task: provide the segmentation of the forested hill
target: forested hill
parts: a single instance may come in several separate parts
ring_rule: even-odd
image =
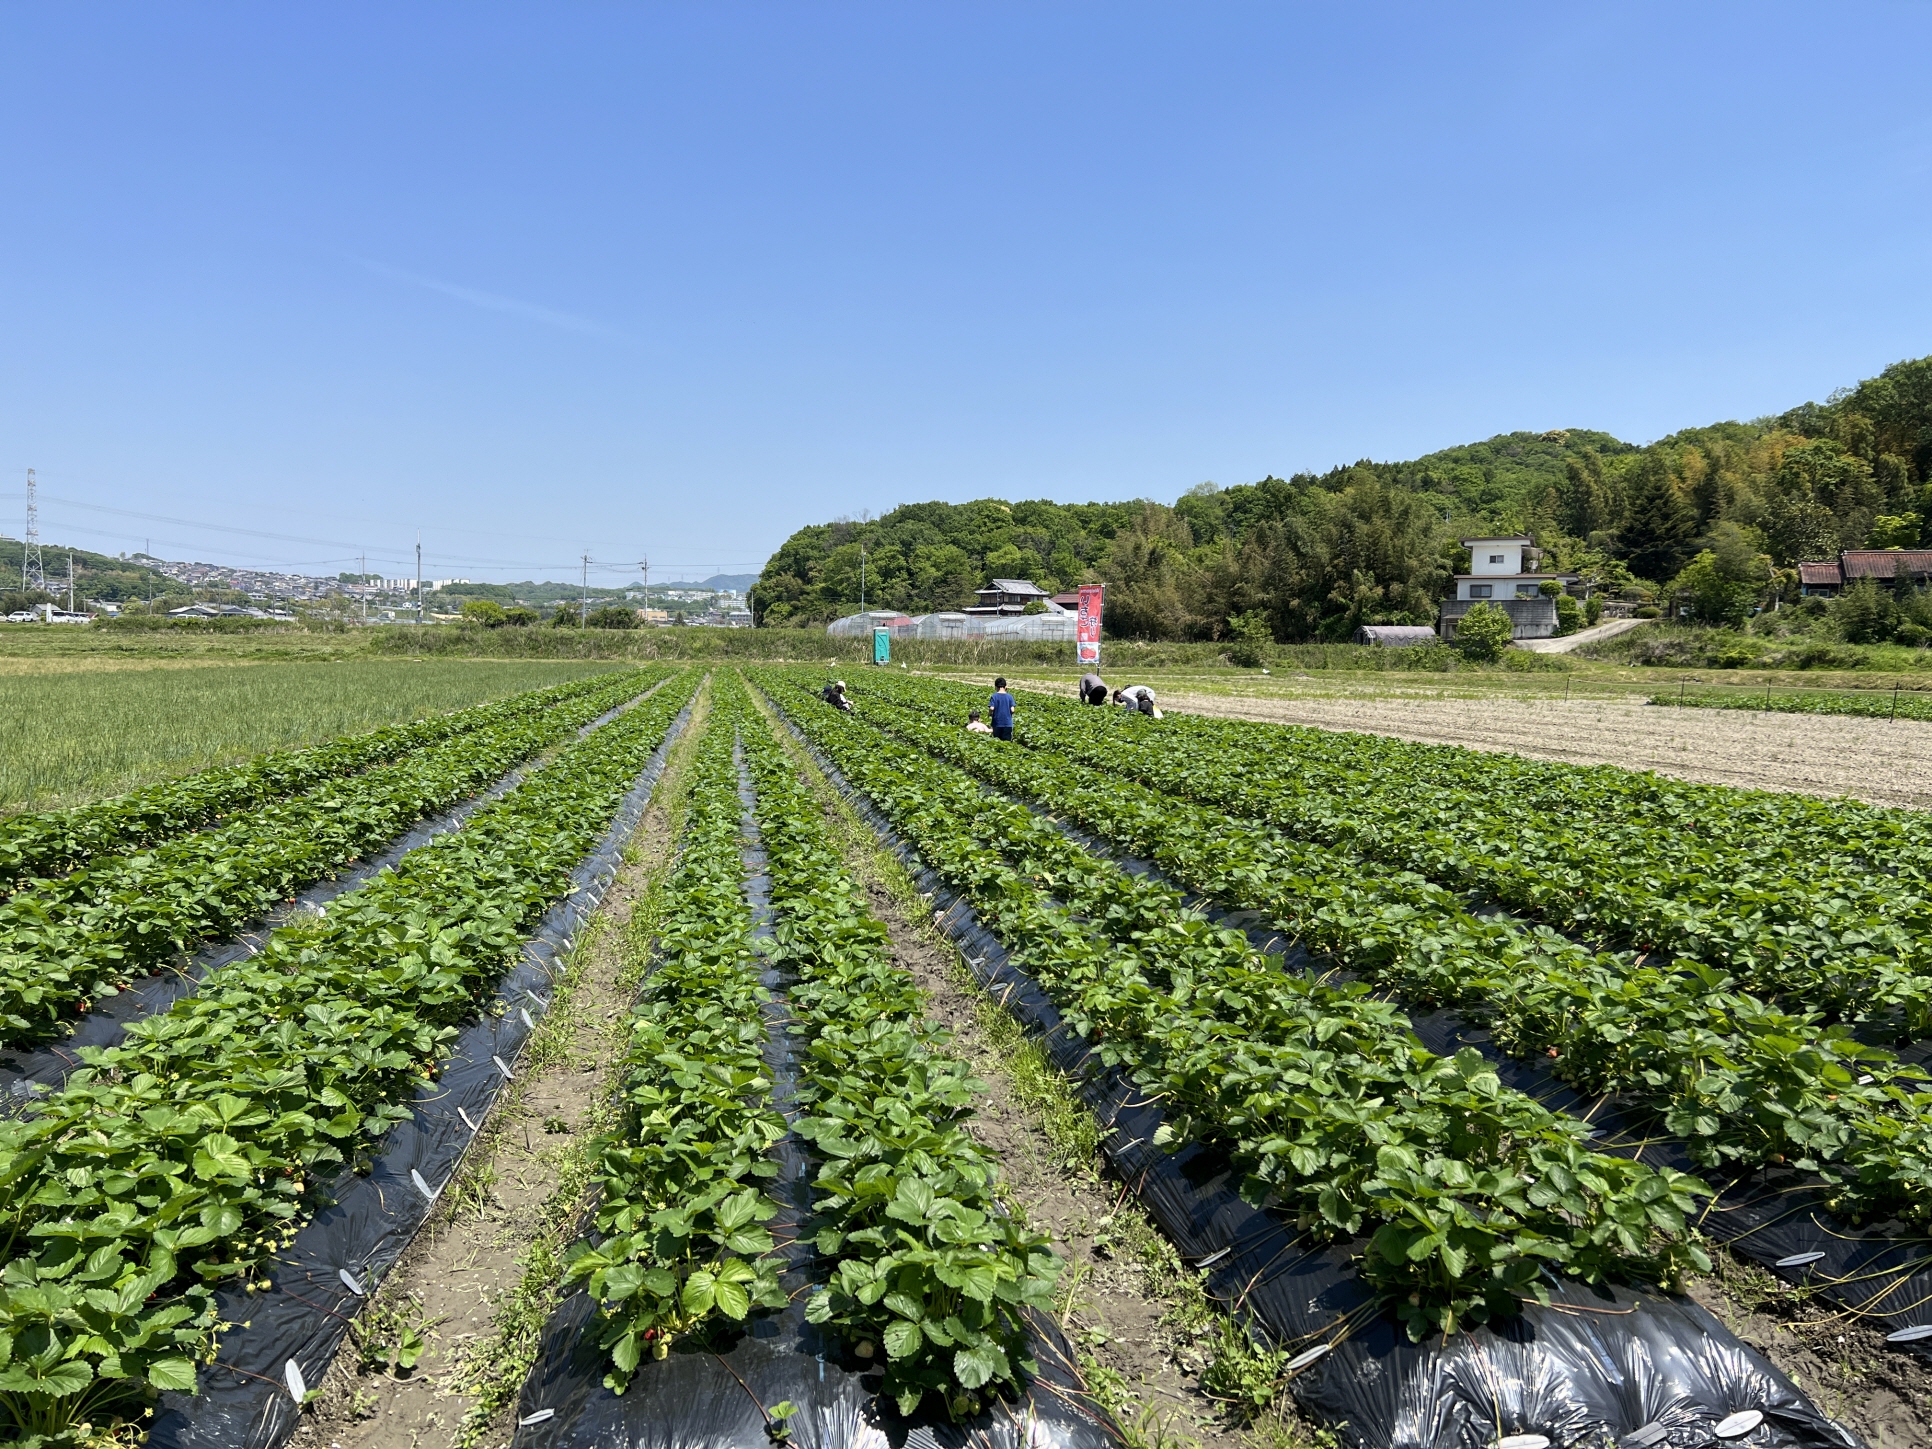
[[[1217,638],[1232,615],[1259,610],[1282,640],[1345,637],[1360,623],[1428,623],[1466,557],[1456,539],[1487,531],[1529,532],[1559,567],[1632,592],[1666,584],[1707,545],[1738,568],[1779,569],[1847,547],[1910,545],[1932,534],[1932,357],[1894,364],[1877,377],[1780,415],[1686,430],[1642,447],[1584,430],[1512,433],[1400,463],[1369,462],[1224,488],[1201,484],[1169,504],[1145,500],[1065,505],[1042,501],[907,504],[875,520],[814,525],[796,531],[768,561],[752,596],[761,623],[818,623],[858,610],[863,547],[867,606],[918,612],[963,606],[992,577],[1028,577],[1051,589],[1105,580],[1109,631],[1130,638]]]

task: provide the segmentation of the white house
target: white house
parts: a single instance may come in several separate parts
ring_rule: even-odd
[[[1439,628],[1443,639],[1452,639],[1461,616],[1481,601],[1493,602],[1511,616],[1514,638],[1547,638],[1556,634],[1557,618],[1554,598],[1541,592],[1545,581],[1565,586],[1577,582],[1577,575],[1535,571],[1541,554],[1528,536],[1461,539],[1471,554],[1470,573],[1456,576],[1456,595],[1440,605]]]

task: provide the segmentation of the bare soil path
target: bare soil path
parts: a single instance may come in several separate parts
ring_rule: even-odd
[[[1469,696],[1287,695],[1243,698],[1161,691],[1162,708],[1205,715],[1350,730],[1581,764],[1608,764],[1708,783],[1852,798],[1883,805],[1932,809],[1932,722],[1651,706],[1623,699],[1581,698],[1572,700]]]
[[[1861,1436],[1872,1449],[1921,1449],[1932,1442],[1932,1368],[1922,1356],[1885,1343],[1880,1331],[1832,1310],[1823,1300],[1803,1298],[1764,1270],[1724,1253],[1714,1253],[1717,1274],[1692,1279],[1687,1292],[1748,1344],[1762,1352],[1811,1398],[1817,1408]]]

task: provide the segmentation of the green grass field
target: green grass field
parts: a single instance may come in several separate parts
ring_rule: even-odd
[[[215,663],[199,658],[86,657],[50,653],[0,658],[0,685],[10,698],[0,714],[0,813],[69,806],[214,764],[243,759],[269,750],[313,744],[340,734],[453,709],[609,669],[607,663],[524,660],[355,660]]]

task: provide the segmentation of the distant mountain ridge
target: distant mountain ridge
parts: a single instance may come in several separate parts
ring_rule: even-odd
[[[658,588],[707,589],[721,592],[744,593],[751,589],[761,575],[755,573],[745,574],[718,574],[700,582],[690,581],[653,582],[651,586],[654,590]]]

